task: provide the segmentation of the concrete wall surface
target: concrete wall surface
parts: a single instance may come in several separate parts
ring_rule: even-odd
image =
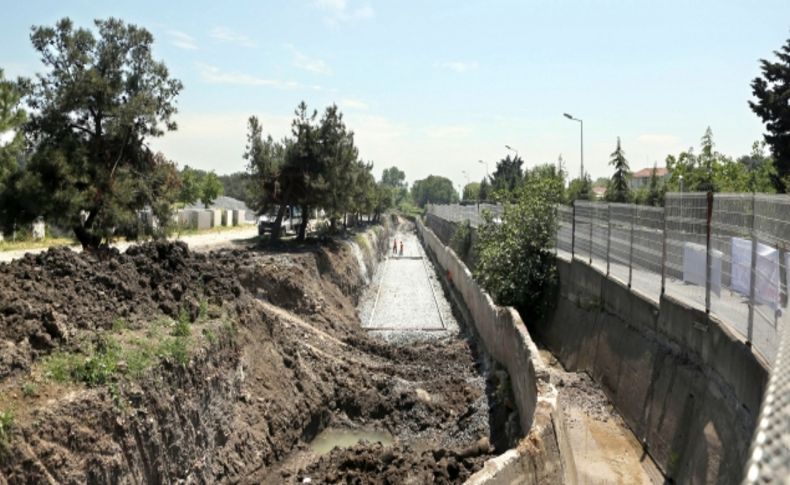
[[[560,285],[559,300],[552,315],[533,329],[569,371],[586,371],[599,383],[634,433],[665,475],[678,483],[736,483],[741,481],[751,438],[769,372],[767,364],[726,327],[705,314],[667,297],[662,297],[658,305],[584,263],[557,258]]]
[[[561,453],[569,450],[561,411],[558,407],[556,390],[548,381],[548,375],[537,349],[519,315],[513,308],[496,306],[490,296],[474,281],[470,271],[451,249],[441,242],[438,236],[418,219],[416,223],[418,233],[428,251],[444,272],[453,288],[458,293],[470,316],[481,342],[491,357],[507,369],[510,378],[522,430],[527,434],[518,447],[495,459],[482,470],[471,477],[468,483],[575,483],[576,473],[570,453]]]

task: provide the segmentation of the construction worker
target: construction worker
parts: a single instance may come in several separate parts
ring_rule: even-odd
[[[397,239],[394,239],[393,245],[393,249],[392,251],[393,255],[397,255],[398,246],[398,242]]]
[[[403,242],[401,239],[400,244],[400,256],[403,256]]]

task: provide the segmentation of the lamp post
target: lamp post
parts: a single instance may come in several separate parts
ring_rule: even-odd
[[[562,114],[567,118],[573,121],[576,121],[580,123],[580,150],[581,154],[580,159],[581,160],[580,167],[580,178],[584,179],[583,146],[583,121],[580,119],[574,117],[567,113]]]
[[[464,170],[462,170],[462,173],[466,179],[467,185],[468,186],[470,182],[469,176],[467,172]],[[464,200],[464,191],[466,187],[465,186],[463,191],[462,189],[462,200]]]
[[[482,160],[478,160],[478,163],[483,164],[485,165],[486,169],[486,177],[490,176],[489,175],[488,167],[487,162],[486,162]]]
[[[514,148],[509,145],[505,145],[505,147],[506,149],[514,152],[515,153],[515,157],[518,158],[518,150]]]

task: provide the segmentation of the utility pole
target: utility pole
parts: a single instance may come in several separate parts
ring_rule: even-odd
[[[572,121],[576,121],[580,123],[580,154],[581,152],[580,159],[581,160],[580,167],[580,178],[584,179],[584,173],[583,140],[583,120],[574,117],[568,113],[564,113],[564,116]]]

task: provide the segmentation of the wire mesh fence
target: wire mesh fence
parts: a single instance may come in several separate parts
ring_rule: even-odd
[[[773,365],[750,455],[744,483],[773,483],[779,476],[784,480],[790,467],[790,376],[790,339],[788,309],[788,289],[790,285],[790,195],[744,194],[666,193],[664,208],[660,208],[623,204],[577,201],[573,207],[558,207],[556,247],[558,257],[572,258],[595,267],[648,297],[658,299],[664,295],[707,312],[738,333]]]
[[[788,287],[790,260],[790,197],[782,195],[671,193],[666,195],[664,208],[626,204],[577,201],[572,207],[558,206],[555,248],[558,255],[575,258],[657,301],[663,294],[712,314],[735,330],[771,362],[776,353],[777,329],[787,321]],[[429,212],[453,222],[468,220],[475,227],[482,223],[484,210],[490,210],[495,219],[502,216],[502,206],[482,204],[478,206],[445,205],[429,207]]]

